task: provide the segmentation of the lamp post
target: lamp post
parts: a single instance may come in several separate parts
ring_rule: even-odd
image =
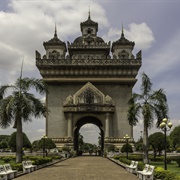
[[[160,126],[161,129],[164,133],[165,137],[164,142],[165,146],[164,161],[164,169],[167,170],[167,156],[166,152],[167,148],[167,140],[166,138],[167,130],[168,132],[171,128],[173,124],[170,122],[169,123],[167,118],[164,118],[161,123]]]
[[[45,156],[45,148],[46,144],[45,139],[47,139],[47,136],[45,134],[42,136],[43,142],[43,159]]]
[[[128,149],[129,151],[128,145],[128,141],[130,138],[127,133],[124,137],[125,140],[126,138],[126,144],[127,148],[126,151],[127,149],[126,155],[127,160],[128,158]]]
[[[141,136],[142,146],[141,145],[142,151],[142,155],[143,153],[143,139],[142,132],[144,131],[139,131],[141,132]]]

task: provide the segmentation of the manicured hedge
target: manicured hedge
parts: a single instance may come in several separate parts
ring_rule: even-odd
[[[155,170],[155,171],[154,175],[156,179],[167,180],[180,180],[180,177],[176,176],[177,175],[173,173],[168,170],[165,170],[161,167],[157,167]]]
[[[155,170],[154,176],[156,179],[167,180],[180,180],[180,177],[176,175],[177,174],[171,172],[168,170],[164,170],[164,168],[160,167],[156,167]],[[143,160],[139,161],[138,160],[138,158],[141,158],[137,155],[133,155],[129,156],[129,159],[126,159],[125,156],[121,155],[117,155],[113,157],[114,159],[119,160],[119,161],[128,165],[131,163],[131,160],[137,161],[138,161],[138,169],[140,171],[142,171],[144,167],[144,163],[141,161]],[[167,157],[167,162],[170,163],[172,161],[176,161],[180,166],[180,157],[178,156],[173,156],[171,157]],[[164,161],[164,157],[162,156],[157,158],[157,161]]]

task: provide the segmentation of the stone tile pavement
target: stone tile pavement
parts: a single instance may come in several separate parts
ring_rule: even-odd
[[[58,163],[38,170],[28,174],[15,178],[15,180],[138,180],[138,178],[134,175],[128,172],[123,168],[109,160],[105,158],[96,156],[79,156],[81,157],[71,158],[66,160]]]

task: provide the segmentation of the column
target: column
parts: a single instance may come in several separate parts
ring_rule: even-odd
[[[68,116],[68,137],[72,137],[72,113],[69,113]]]
[[[110,135],[109,129],[110,129],[109,125],[110,115],[109,113],[106,113],[105,120],[105,137],[109,137]]]

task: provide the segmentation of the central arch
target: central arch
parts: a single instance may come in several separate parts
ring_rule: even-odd
[[[99,119],[95,117],[91,116],[87,116],[80,118],[76,123],[75,125],[75,129],[73,133],[74,133],[74,150],[78,152],[79,152],[79,148],[78,139],[79,131],[82,126],[86,124],[93,124],[97,126],[100,130],[101,138],[101,152],[103,152],[104,148],[104,134],[103,125]]]

